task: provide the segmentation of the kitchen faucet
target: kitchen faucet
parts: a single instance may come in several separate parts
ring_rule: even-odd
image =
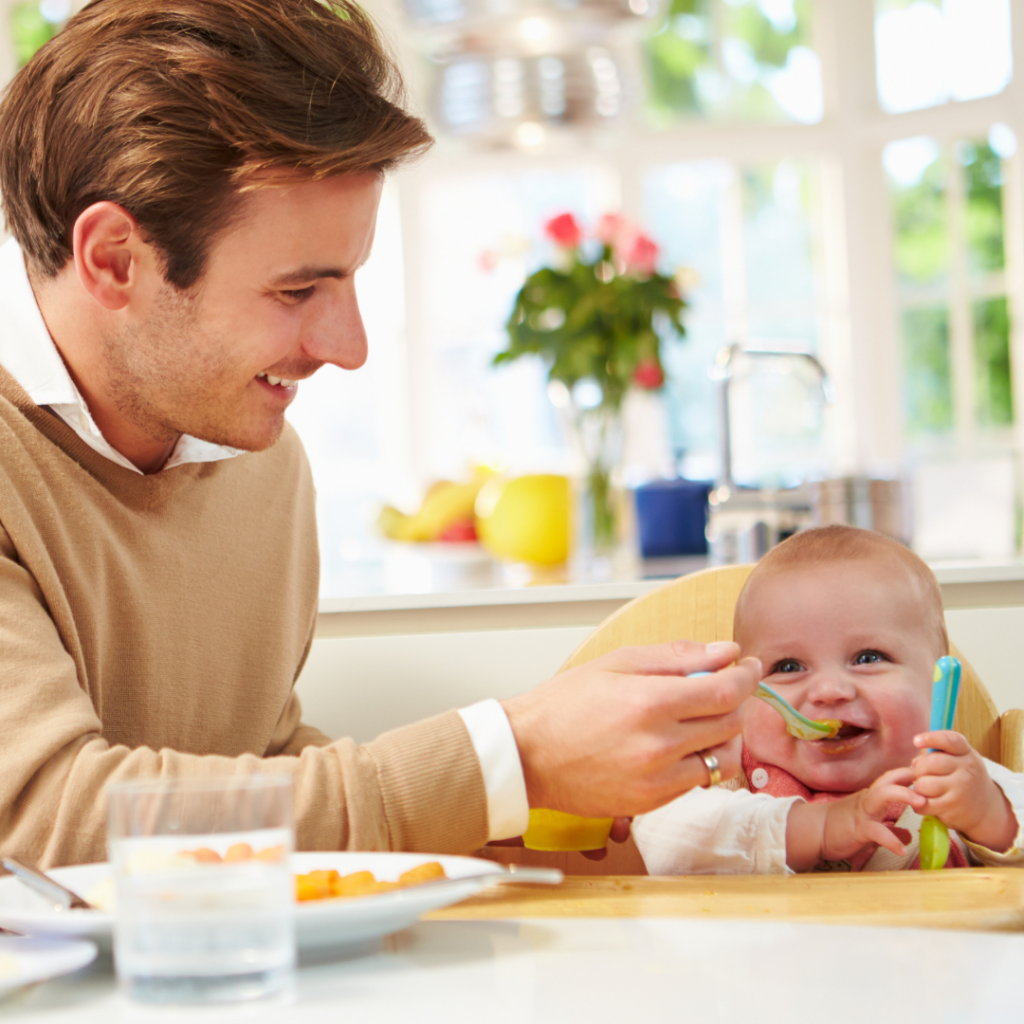
[[[777,543],[811,522],[811,506],[809,494],[804,488],[775,489],[737,488],[733,477],[730,420],[730,385],[735,376],[737,358],[803,360],[813,367],[824,402],[834,402],[834,387],[823,365],[812,353],[798,349],[750,347],[735,343],[720,349],[708,374],[716,383],[716,404],[718,424],[719,470],[714,489],[709,496],[709,516],[707,534],[712,564],[730,564],[757,560]]]
[[[818,381],[824,401],[831,404],[835,399],[834,386],[824,367],[815,355],[804,350],[767,348],[748,348],[739,342],[720,348],[708,375],[716,382],[716,407],[718,427],[719,471],[716,481],[716,491],[720,492],[720,500],[726,500],[735,489],[732,471],[732,462],[730,416],[730,387],[735,372],[734,365],[738,356],[754,359],[788,359],[803,360],[810,364],[817,373]]]

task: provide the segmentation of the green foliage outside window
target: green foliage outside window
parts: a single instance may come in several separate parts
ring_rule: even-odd
[[[1009,319],[1007,301],[1005,297],[979,301],[973,304],[976,409],[979,426],[1005,426],[1013,423],[1013,410],[1009,347]]]
[[[894,258],[898,275],[908,284],[923,284],[941,279],[948,270],[950,251],[946,197],[947,164],[945,160],[940,159],[927,166],[916,185],[899,189],[894,196]]]
[[[967,199],[965,218],[969,263],[972,270],[982,272],[1001,270],[1005,264],[1004,251],[1002,187],[1002,165],[999,155],[987,144],[962,143],[958,154],[964,170]]]
[[[907,426],[911,435],[949,430],[953,424],[953,413],[950,370],[948,312],[945,306],[906,310],[903,315],[903,329],[905,384],[904,391]]]
[[[793,16],[788,23],[770,19],[756,0],[672,0],[644,47],[648,81],[648,110],[655,121],[665,123],[680,116],[733,117],[749,120],[787,120],[765,83],[765,75],[785,67],[794,46],[810,46],[810,0],[793,0]],[[745,70],[741,79],[729,74],[729,61],[721,59],[725,46],[732,46]]]
[[[893,189],[894,258],[905,301],[917,305],[916,291],[945,285],[951,253],[947,205],[948,160],[940,157],[925,168],[916,184]],[[935,307],[933,298],[925,308],[907,308],[903,315],[903,333],[907,427],[911,435],[947,430],[954,426],[947,307]],[[985,276],[1003,271],[1005,263],[1001,158],[987,143],[961,142],[954,150],[964,178],[963,224],[967,263],[973,289],[978,290]],[[1011,425],[1013,412],[1009,341],[1010,331],[1008,304],[1004,295],[975,300],[972,305],[974,356],[974,399],[977,424],[984,429]]]
[[[16,4],[11,8],[9,26],[17,64],[19,68],[27,64],[37,50],[57,34],[59,26],[44,18],[38,2],[23,2]]]

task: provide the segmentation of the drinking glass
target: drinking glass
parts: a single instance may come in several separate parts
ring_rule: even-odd
[[[254,775],[206,779],[138,781],[111,784],[108,788],[108,848],[116,889],[114,952],[118,980],[131,997],[148,1002],[222,1002],[263,997],[289,990],[294,985],[296,953],[290,859],[294,844],[291,780],[287,776]]]

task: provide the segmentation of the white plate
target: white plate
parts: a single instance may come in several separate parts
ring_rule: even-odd
[[[348,945],[378,938],[411,925],[426,912],[459,902],[489,886],[505,870],[499,865],[477,858],[403,853],[322,853],[296,853],[292,860],[293,872],[304,873],[314,870],[336,870],[343,874],[370,869],[380,881],[395,881],[403,871],[435,859],[442,864],[451,883],[437,883],[361,898],[312,901],[295,905],[298,948],[308,950]],[[0,927],[32,935],[89,938],[110,949],[113,914],[83,910],[57,911],[12,876],[0,878]],[[54,869],[50,875],[87,899],[95,885],[110,877],[110,864],[103,863]]]
[[[0,935],[0,993],[25,985],[75,971],[94,961],[98,951],[95,943],[78,939],[69,940],[63,939]]]

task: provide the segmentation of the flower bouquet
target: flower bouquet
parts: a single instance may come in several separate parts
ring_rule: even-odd
[[[495,366],[529,355],[538,355],[548,363],[552,395],[560,394],[567,405],[586,464],[586,491],[590,537],[586,540],[596,553],[608,552],[617,541],[616,505],[612,492],[612,478],[622,452],[622,403],[630,387],[657,391],[666,381],[661,356],[663,340],[682,338],[685,304],[678,279],[657,272],[658,246],[625,217],[608,213],[600,219],[592,236],[588,237],[570,212],[547,221],[544,234],[556,245],[555,266],[542,267],[529,276],[518,293],[506,327],[509,345],[494,357]]]

